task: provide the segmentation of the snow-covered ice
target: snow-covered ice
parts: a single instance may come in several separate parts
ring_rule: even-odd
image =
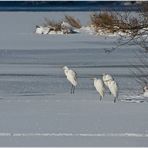
[[[117,36],[98,36],[82,32],[77,34],[59,35],[38,35],[33,32],[34,27],[38,24],[43,21],[44,17],[62,18],[65,14],[76,16],[84,25],[88,21],[89,12],[4,12],[0,12],[0,17],[1,23],[0,32],[0,146],[121,146],[148,146],[148,98],[143,96],[142,89],[133,76],[131,72],[132,64],[136,62],[137,68],[140,64],[135,52],[138,52],[138,47],[134,45],[127,45],[118,49],[108,54],[103,51],[116,46]],[[99,96],[93,86],[93,81],[89,78],[96,77],[101,78],[103,73],[110,73],[118,83],[119,87],[119,97],[117,103],[113,103],[113,98],[107,89],[103,101],[99,102]],[[70,86],[60,65],[66,65],[77,71],[79,83],[74,95],[70,94]]]

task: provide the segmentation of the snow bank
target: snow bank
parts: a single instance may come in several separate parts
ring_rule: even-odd
[[[76,32],[72,26],[68,23],[63,21],[61,24],[61,30],[59,30],[57,31],[56,27],[52,26],[36,26],[36,28],[35,33],[38,34],[71,34]]]
[[[80,33],[84,34],[85,33],[90,35],[103,36],[127,36],[130,34],[126,33],[125,33],[121,31],[116,32],[112,33],[108,31],[103,29],[98,29],[96,32],[96,29],[92,26],[83,26],[79,29],[76,29],[71,26],[71,25],[66,22],[63,22],[61,25],[62,30],[60,31],[56,31],[53,29],[50,28],[54,28],[50,26],[46,27],[41,26],[37,26],[36,29],[35,33],[38,34],[67,34]]]
[[[50,28],[49,27],[37,26],[36,27],[36,33],[39,34],[48,34],[50,30]]]
[[[94,27],[90,26],[82,26],[79,30],[79,32],[83,33],[87,33],[91,35],[96,35],[96,32]]]

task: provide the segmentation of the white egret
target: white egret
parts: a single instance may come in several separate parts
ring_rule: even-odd
[[[64,72],[68,80],[72,85],[71,90],[71,95],[73,93],[74,95],[75,87],[76,87],[78,83],[77,78],[77,73],[71,69],[70,69],[66,66],[63,67],[64,71]]]
[[[94,86],[100,95],[100,102],[104,96],[104,89],[105,91],[103,81],[101,79],[93,78],[94,82]]]
[[[114,97],[114,102],[115,104],[117,97],[118,99],[118,87],[117,83],[113,80],[109,80],[111,81],[108,81],[108,87],[111,93]]]
[[[108,82],[111,80],[113,80],[113,77],[111,75],[103,73],[103,77],[102,78],[105,85],[106,86],[108,87]]]

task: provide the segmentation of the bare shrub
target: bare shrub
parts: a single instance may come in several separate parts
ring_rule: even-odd
[[[142,16],[136,16],[136,17],[129,14],[131,13],[127,12],[126,12],[123,14],[117,12],[113,12],[115,13],[108,11],[109,12],[105,11],[106,12],[95,13],[90,15],[91,22],[91,26],[92,25],[95,27],[96,31],[101,28],[101,29],[105,29],[110,31],[111,32],[115,32],[120,31],[128,33],[130,33],[131,36],[134,37],[138,35],[140,29],[142,29],[148,27],[148,18],[146,16],[148,16],[148,15],[146,15],[146,12],[142,13]],[[144,10],[146,11],[147,10],[145,5]]]
[[[148,43],[147,45],[148,37],[148,3],[147,1],[147,5],[142,5],[141,11],[138,13],[136,17],[131,15],[131,13],[124,12],[126,13],[123,15],[118,14],[119,18],[119,22],[122,22],[123,26],[119,26],[120,30],[124,29],[124,30],[128,31],[129,35],[129,38],[125,41],[125,36],[121,36],[121,41],[122,41],[126,43],[123,43],[118,46],[117,47],[125,45],[130,42],[132,42],[136,44],[134,45],[138,45],[146,51],[144,52],[148,52]],[[145,1],[144,4],[146,3]],[[116,49],[115,47],[114,49]]]
[[[60,21],[56,21],[45,18],[45,21],[44,26],[52,28],[54,31],[61,31],[62,28],[61,27],[62,22]]]
[[[132,69],[130,69],[131,72],[136,81],[137,81],[143,90],[144,86],[148,86],[148,55],[146,54],[142,55],[136,54],[137,55],[137,59],[139,59],[140,66],[139,64],[139,66],[134,63],[133,62]]]
[[[72,16],[65,15],[65,21],[69,23],[72,27],[79,28],[81,28],[81,24],[79,19],[76,19]]]
[[[136,21],[137,26],[136,27],[137,31],[131,30],[134,32],[131,34],[131,38],[134,43],[135,41],[135,44],[140,46],[141,47],[145,50],[145,53],[141,52],[143,53],[143,55],[139,55],[138,53],[137,58],[138,56],[140,63],[143,65],[139,67],[136,67],[135,63],[133,64],[134,70],[132,71],[133,75],[142,87],[142,90],[144,87],[148,87],[148,42],[147,44],[148,38],[148,2],[144,1],[143,3],[142,1],[142,9],[140,13],[140,21],[139,19],[138,24]],[[135,24],[132,24],[133,28],[135,27]],[[141,77],[138,76],[141,75]],[[141,30],[142,28],[142,32]]]
[[[109,22],[110,20],[110,25],[108,22],[108,26],[109,24],[111,29],[112,27],[113,29],[114,30],[109,32],[117,32],[119,31],[127,33],[127,34],[120,34],[120,37],[117,42],[117,46],[110,49],[105,49],[105,52],[109,53],[122,46],[126,45],[130,43],[137,45],[143,49],[144,49],[144,51],[148,53],[148,2],[141,2],[141,9],[138,10],[140,11],[136,13],[136,17],[135,15],[134,17],[132,13],[127,11],[127,12],[122,13],[118,12],[114,13],[115,19],[108,19]],[[95,16],[91,17],[92,23],[95,26],[101,26],[105,28],[105,29],[109,29],[107,25],[104,27],[105,26],[99,24],[103,23],[100,20],[99,13],[98,15],[93,15]],[[102,15],[106,18],[110,18],[105,16],[107,15]],[[113,16],[110,14],[109,13],[111,12],[108,12],[109,16]],[[98,29],[97,27],[96,31]],[[126,35],[128,34],[128,36]]]
[[[90,15],[91,22],[91,26],[92,25],[95,27],[96,31],[100,28],[109,30],[111,32],[115,32],[117,28],[118,20],[118,19],[115,13],[109,12],[106,11],[106,12],[95,13]]]

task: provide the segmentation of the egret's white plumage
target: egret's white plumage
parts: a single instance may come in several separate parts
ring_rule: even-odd
[[[105,85],[108,87],[108,82],[114,79],[113,78],[111,75],[107,74],[104,73],[102,78]]]
[[[94,82],[94,86],[100,95],[100,101],[104,96],[104,85],[102,80],[101,79],[93,78]]]
[[[118,87],[117,83],[113,80],[109,80],[111,81],[108,81],[108,87],[111,93],[114,97],[114,101],[115,103],[118,96]]]
[[[70,69],[66,66],[63,67],[64,71],[64,72],[69,82],[72,84],[71,93],[74,93],[75,87],[76,87],[78,83],[77,78],[77,73],[71,69]]]

